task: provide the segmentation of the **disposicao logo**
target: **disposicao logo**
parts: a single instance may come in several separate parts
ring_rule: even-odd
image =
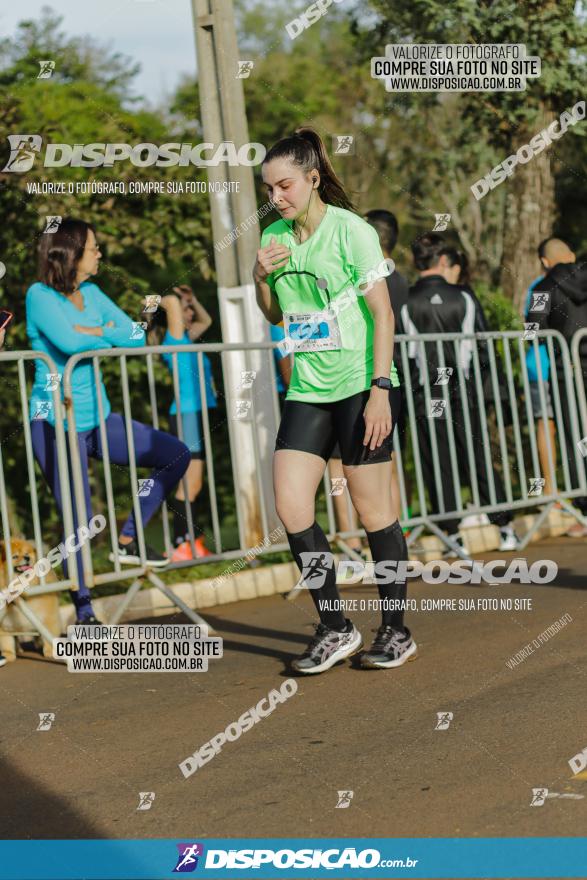
[[[199,858],[203,855],[204,849],[202,844],[196,843],[180,843],[176,845],[179,853],[176,865],[172,873],[185,873],[192,872],[197,868]]]
[[[141,143],[134,146],[123,143],[60,144],[48,143],[45,148],[44,167],[112,167],[116,162],[128,160],[136,167],[203,166],[217,166],[223,163],[233,166],[255,166],[262,162],[266,154],[265,148],[261,143],[253,142],[237,147],[233,142],[222,142],[217,145],[212,143],[191,144],[171,143],[160,145],[149,143]],[[3,172],[22,173],[31,170],[43,144],[41,136],[36,134],[8,135],[11,152]]]

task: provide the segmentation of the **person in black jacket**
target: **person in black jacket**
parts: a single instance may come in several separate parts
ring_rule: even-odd
[[[412,367],[411,376],[418,429],[418,441],[424,480],[429,492],[432,513],[460,508],[457,479],[463,484],[471,486],[476,475],[480,505],[505,502],[505,494],[500,476],[493,468],[489,470],[486,464],[480,410],[486,408],[486,400],[479,401],[473,378],[473,355],[475,344],[474,340],[464,340],[458,343],[412,342],[408,351]],[[420,278],[409,290],[408,302],[402,309],[402,325],[407,335],[430,333],[455,333],[470,334],[489,330],[479,301],[465,289],[448,281],[452,261],[446,251],[450,250],[442,236],[436,233],[426,233],[412,244],[415,267],[420,270]],[[518,542],[511,524],[511,515],[507,510],[488,514],[489,521],[499,526],[501,538],[500,551],[515,550]],[[426,405],[425,386],[426,373],[429,378],[430,399],[443,400],[443,388],[438,386],[446,385],[449,406],[431,403],[429,412]],[[442,522],[452,540],[462,544],[457,533],[460,516]],[[433,466],[432,433],[434,429],[438,451],[439,473],[437,478]],[[452,425],[456,453],[455,474],[451,465],[449,421]],[[466,391],[466,400],[461,399],[457,367],[462,367]],[[468,412],[471,435],[467,436],[464,408]],[[470,471],[469,450],[474,460],[474,475]],[[486,346],[478,345],[480,364],[484,361],[482,350]],[[491,482],[496,493],[492,499]]]
[[[559,262],[550,269],[542,280],[534,286],[528,313],[529,320],[538,324],[541,329],[558,330],[565,338],[570,350],[572,339],[577,330],[587,327],[587,260],[580,261]],[[578,425],[579,436],[574,435],[571,413],[564,375],[562,353],[555,341],[555,361],[565,436],[566,450],[571,487],[579,488],[580,469],[584,470],[585,464],[578,441],[583,438],[587,430],[587,426]],[[587,337],[581,341],[579,352],[583,382],[587,382]],[[582,496],[572,500],[583,514],[587,516],[587,497]],[[569,534],[576,535],[587,535],[587,530],[580,526],[573,527]],[[560,438],[561,449],[564,443]]]
[[[383,254],[386,259],[391,259],[393,251],[397,242],[399,230],[396,217],[392,212],[382,209],[372,209],[365,214],[365,220],[377,231]],[[407,279],[396,268],[385,278],[395,321],[396,336],[403,332],[401,325],[401,308],[407,302],[409,286]],[[399,346],[395,346],[394,359],[397,369],[401,369],[401,358],[399,352]]]
[[[559,331],[570,345],[576,331],[587,326],[587,263],[583,260],[579,262],[558,262],[549,270],[542,280],[534,286],[532,299],[527,315],[543,329],[551,329]],[[581,343],[581,361],[587,362],[587,338]]]
[[[392,262],[392,255],[398,239],[399,229],[397,219],[393,213],[384,209],[372,209],[365,214],[365,219],[377,232],[384,257]],[[385,279],[395,322],[395,336],[405,333],[401,323],[401,309],[407,303],[409,286],[407,279],[395,268]],[[400,346],[396,341],[393,357],[400,380],[401,402],[396,423],[396,428],[401,454],[404,454],[406,442],[406,404],[404,393],[403,366]],[[398,520],[402,517],[398,464],[394,457],[392,461],[392,499],[394,512]],[[406,502],[409,506],[410,487],[404,472]]]

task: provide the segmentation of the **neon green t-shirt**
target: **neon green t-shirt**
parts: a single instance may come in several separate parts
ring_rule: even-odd
[[[281,218],[264,230],[261,239],[261,247],[269,246],[272,237],[279,243],[287,246],[291,253],[288,263],[266,277],[283,313],[311,313],[334,307],[340,330],[341,348],[337,350],[295,352],[292,375],[286,399],[313,402],[331,402],[343,399],[370,388],[373,375],[373,354],[374,320],[358,285],[375,281],[389,274],[375,229],[353,212],[328,204],[322,220],[313,234],[299,245],[292,232],[290,224]],[[390,379],[393,387],[400,387],[397,372],[393,363],[390,370]]]

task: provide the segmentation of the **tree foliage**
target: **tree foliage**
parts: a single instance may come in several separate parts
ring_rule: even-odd
[[[167,180],[205,179],[200,169],[193,167],[164,169],[136,167],[127,162],[108,168],[44,168],[39,160],[27,174],[0,173],[0,202],[3,220],[0,230],[0,257],[7,270],[0,283],[0,307],[11,310],[16,316],[7,334],[5,348],[17,350],[29,348],[25,324],[25,292],[36,279],[36,249],[48,215],[76,216],[94,223],[103,256],[96,282],[135,320],[141,320],[142,298],[148,293],[164,294],[175,284],[191,283],[212,315],[217,318],[215,291],[206,283],[212,258],[208,196],[201,195],[130,195],[71,194],[31,195],[26,184],[58,181]],[[38,22],[22,22],[14,41],[3,41],[0,47],[0,136],[2,169],[8,156],[7,134],[37,133],[47,142],[71,144],[106,143],[163,143],[180,139],[189,129],[190,119],[162,112],[149,112],[126,101],[125,95],[139,68],[119,54],[111,54],[88,38],[66,38],[61,31],[61,19],[48,9]],[[18,394],[13,392],[4,399],[0,417],[5,470],[13,474],[26,472],[22,434],[22,416]],[[133,358],[129,362],[134,417],[145,411],[145,364]],[[103,371],[114,404],[120,404],[114,367],[106,364]],[[37,79],[39,60],[54,59],[56,68],[51,79]],[[3,364],[3,379],[17,392],[16,370]],[[160,386],[169,393],[170,379],[162,366],[158,375]],[[19,510],[25,515],[26,485],[20,484]],[[220,338],[217,319],[207,337],[212,342]],[[46,505],[46,513],[55,523],[53,505]]]
[[[353,29],[365,59],[382,54],[387,43],[525,43],[528,55],[541,57],[541,77],[529,79],[525,92],[463,93],[454,97],[450,119],[443,114],[444,96],[413,93],[407,99],[416,112],[416,117],[438,141],[437,148],[427,140],[429,161],[424,162],[424,173],[440,161],[445,185],[433,178],[432,184],[460,213],[455,226],[472,262],[488,268],[495,281],[499,276],[506,292],[519,303],[536,261],[535,248],[540,238],[553,233],[570,238],[575,247],[584,248],[586,211],[582,207],[580,230],[575,212],[566,214],[560,200],[554,201],[555,183],[560,183],[558,195],[565,191],[563,180],[575,179],[582,162],[573,165],[570,159],[585,159],[585,137],[581,135],[581,125],[570,129],[566,136],[524,167],[517,167],[515,179],[507,181],[475,205],[467,187],[524,144],[565,109],[584,98],[587,51],[587,28],[580,4],[550,0],[456,0],[448,5],[438,0],[400,0],[391,6],[386,0],[370,0],[377,17],[368,30],[361,26],[360,15],[354,15]],[[410,127],[414,142],[426,135]],[[578,134],[582,139],[579,147],[575,142]]]

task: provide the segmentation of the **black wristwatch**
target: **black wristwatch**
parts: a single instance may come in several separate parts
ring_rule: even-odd
[[[376,386],[388,390],[392,389],[391,381],[389,378],[383,377],[379,377],[371,381],[371,386]]]

